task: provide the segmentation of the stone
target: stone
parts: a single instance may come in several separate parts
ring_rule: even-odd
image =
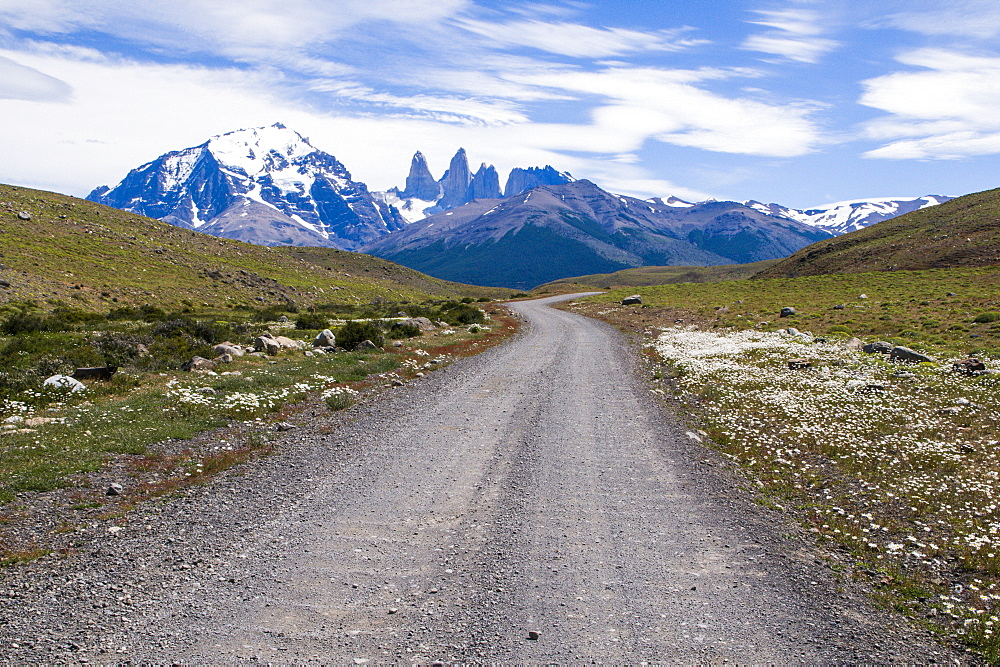
[[[0,279],[0,288],[9,288],[11,287],[11,283],[5,280]]]
[[[195,389],[195,392],[205,395],[214,395],[218,392],[214,388],[210,387],[202,387]]]
[[[883,341],[866,344],[862,346],[862,350],[864,353],[871,354],[879,353],[884,354],[889,354],[892,350],[894,346],[890,343]]]
[[[899,361],[907,363],[912,363],[933,362],[934,358],[915,351],[907,347],[901,346],[895,346],[890,350],[889,357],[889,361]]]
[[[303,349],[307,346],[304,341],[292,339],[284,336],[274,336],[273,340],[277,341],[280,347],[286,349]]]
[[[379,348],[371,341],[366,339],[358,344],[357,347],[358,350],[373,350]]]
[[[199,356],[195,356],[189,361],[181,365],[181,370],[189,372],[214,370],[216,366],[216,362]]]
[[[811,362],[805,359],[792,359],[787,361],[788,369],[793,370],[799,370],[811,368],[812,366]]]
[[[858,390],[861,393],[880,393],[886,391],[886,387],[884,385],[876,384],[867,384]]]
[[[404,386],[404,382],[398,379],[393,379],[391,382],[391,386],[395,387],[399,387]]]
[[[30,213],[25,211],[21,211],[17,213],[17,217],[21,220],[26,221],[28,221],[32,219],[32,217]]]
[[[83,391],[87,388],[82,382],[66,375],[57,374],[46,379],[43,383],[43,387],[67,390],[72,393]]]
[[[953,371],[964,375],[973,376],[984,374],[987,370],[984,363],[979,358],[968,358],[951,364]]]
[[[260,352],[263,352],[269,355],[274,355],[278,354],[281,348],[280,343],[272,337],[268,335],[263,335],[257,337],[254,341],[254,349]]]
[[[867,294],[860,294],[858,298],[862,300],[865,300],[869,298]]]
[[[948,297],[953,297],[957,296],[957,294],[953,292],[947,292],[946,295]]]
[[[307,350],[303,352],[304,356],[308,357],[312,357],[315,356],[315,352],[311,350]]]
[[[417,317],[406,319],[400,322],[401,325],[408,325],[415,326],[422,331],[433,331],[436,327],[432,321],[425,317]]]
[[[718,314],[728,314],[730,311],[728,307],[729,306],[723,306],[719,307],[714,308]]]
[[[234,359],[233,355],[226,353],[227,354],[222,354],[215,358],[213,362],[225,364],[232,363]]]
[[[245,352],[242,347],[227,341],[216,345],[212,348],[214,353],[217,355],[230,355],[233,357],[237,357],[244,356]]]
[[[397,340],[392,342],[392,347],[397,348],[403,347],[403,345],[402,341]]]
[[[861,351],[864,346],[863,341],[856,337],[852,337],[841,344],[842,349],[849,351]]]
[[[329,329],[325,329],[317,334],[312,343],[314,347],[336,347],[336,338],[333,332]]]
[[[287,323],[291,322],[287,315],[281,315],[283,316],[279,317],[277,321],[280,323]]]
[[[540,634],[538,631],[534,630],[529,630],[528,633],[528,639],[531,640],[537,640],[540,638]]]
[[[276,430],[281,432],[285,432],[296,429],[296,426],[288,422],[278,422],[275,426]]]
[[[113,483],[108,486],[105,492],[106,496],[118,496],[122,495],[124,490],[122,485],[117,483]]]
[[[640,305],[643,303],[642,300],[641,295],[632,295],[625,298],[621,300],[621,305]]]
[[[780,312],[779,317],[788,317],[796,315],[797,311],[794,307],[783,307]]]
[[[837,304],[832,307],[833,310],[844,310],[846,306],[845,305],[845,304],[840,303],[842,304]]]

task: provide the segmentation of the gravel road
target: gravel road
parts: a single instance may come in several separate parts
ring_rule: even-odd
[[[886,612],[876,611],[816,555],[800,531],[758,506],[718,458],[686,435],[687,429],[646,386],[623,337],[603,323],[546,307],[554,298],[512,304],[527,321],[524,333],[506,344],[393,390],[388,397],[331,417],[318,408],[301,414],[298,428],[283,435],[277,455],[228,471],[211,484],[131,513],[119,531],[101,525],[79,535],[76,555],[41,560],[0,573],[0,656],[11,662],[83,661],[353,663],[458,661],[520,663],[567,662],[639,663],[952,662],[958,655]]]

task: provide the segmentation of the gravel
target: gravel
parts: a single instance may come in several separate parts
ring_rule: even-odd
[[[966,659],[891,614],[874,609],[851,583],[844,583],[799,529],[759,506],[722,461],[685,433],[690,429],[650,392],[633,365],[638,363],[619,334],[603,323],[544,307],[557,298],[511,304],[528,322],[523,333],[511,342],[388,391],[384,398],[331,416],[319,406],[299,414],[277,442],[277,454],[228,470],[209,484],[145,506],[115,521],[96,522],[75,537],[75,551],[0,571],[0,657],[8,662],[328,662],[361,664],[393,662],[803,662],[951,662]]]

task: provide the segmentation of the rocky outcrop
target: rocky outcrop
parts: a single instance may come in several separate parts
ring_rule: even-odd
[[[519,194],[543,185],[557,185],[571,182],[575,179],[567,172],[560,172],[547,164],[544,168],[532,167],[526,169],[522,168],[515,168],[510,171],[504,190],[504,195],[508,197]]]
[[[468,196],[472,178],[468,164],[467,156],[464,148],[460,148],[451,161],[448,169],[440,181],[442,196],[437,205],[442,209],[448,209],[463,205],[469,201]]]
[[[418,151],[412,158],[410,170],[405,182],[405,189],[398,195],[405,200],[413,198],[425,201],[433,201],[441,195],[441,184],[436,181],[431,173],[426,159],[422,153]]]

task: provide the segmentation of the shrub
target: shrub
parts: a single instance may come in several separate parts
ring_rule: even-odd
[[[485,322],[485,313],[478,308],[465,304],[453,302],[442,306],[442,318],[450,324],[457,325],[464,325]]]
[[[355,348],[365,340],[369,340],[377,346],[381,348],[384,344],[384,336],[382,331],[375,323],[367,322],[349,321],[335,333],[336,338],[338,345],[350,350]]]
[[[843,325],[836,325],[828,328],[828,333],[834,334],[837,333],[848,335],[852,335],[853,334],[852,330],[848,327]]]
[[[323,315],[316,313],[300,313],[295,320],[295,328],[299,330],[319,330],[326,329],[329,325],[329,318]]]
[[[991,323],[995,322],[1000,321],[1000,312],[990,311],[992,312],[983,312],[976,316],[973,320],[974,323]]]

